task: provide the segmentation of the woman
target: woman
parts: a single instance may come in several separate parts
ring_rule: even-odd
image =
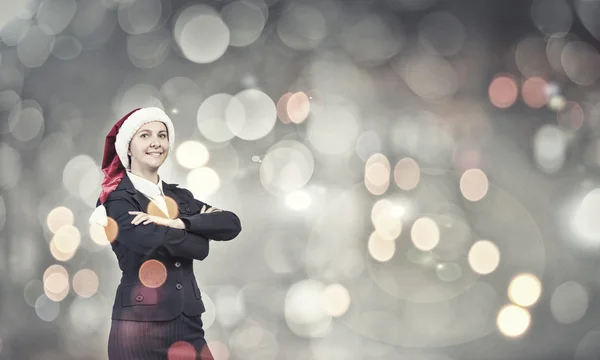
[[[90,223],[105,225],[105,230],[122,272],[122,277],[116,293],[112,314],[112,321],[108,344],[109,360],[182,359],[213,359],[205,340],[201,315],[205,310],[192,267],[193,259],[203,260],[209,253],[209,240],[231,240],[241,232],[240,220],[234,213],[217,209],[195,199],[190,191],[162,181],[157,172],[173,147],[175,134],[172,122],[163,110],[156,108],[135,109],[117,122],[106,137],[102,168],[104,175],[98,206],[90,218]]]

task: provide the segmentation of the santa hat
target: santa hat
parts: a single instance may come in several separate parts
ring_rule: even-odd
[[[102,170],[104,174],[104,178],[101,185],[101,190],[99,198],[100,205],[95,209],[89,219],[89,224],[99,224],[103,226],[107,226],[108,222],[106,210],[103,204],[106,200],[111,192],[117,188],[121,180],[125,175],[126,170],[130,167],[128,155],[129,145],[131,140],[140,127],[147,123],[157,121],[163,122],[166,126],[168,132],[169,146],[169,154],[174,146],[174,128],[171,120],[162,109],[154,107],[137,108],[130,112],[114,124],[106,137],[103,157],[102,162]]]

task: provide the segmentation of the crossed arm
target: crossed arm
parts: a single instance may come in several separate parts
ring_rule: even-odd
[[[166,248],[170,255],[202,260],[208,256],[209,248],[209,238],[215,240],[230,240],[236,237],[241,231],[240,219],[232,212],[215,209],[191,197],[202,209],[201,213],[174,219],[168,219],[154,216],[139,212],[133,204],[124,199],[109,200],[104,204],[107,210],[107,215],[116,221],[118,228],[117,240],[135,251],[149,256],[161,247]]]
[[[136,216],[129,213],[138,210],[132,203],[124,199],[117,199],[104,202],[107,212],[107,216],[115,220],[117,227],[117,236],[115,240],[134,251],[143,255],[150,256],[163,247],[173,256],[202,260],[208,256],[209,250],[209,240],[202,236],[187,231],[182,229],[151,223],[144,225],[133,224],[132,221]]]

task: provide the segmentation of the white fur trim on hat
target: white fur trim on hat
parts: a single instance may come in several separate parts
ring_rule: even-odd
[[[128,154],[129,144],[131,140],[140,127],[147,123],[155,121],[163,122],[167,127],[169,142],[169,153],[173,152],[175,133],[172,121],[162,109],[155,107],[148,107],[146,108],[142,108],[132,113],[123,123],[117,134],[115,142],[115,149],[125,169],[129,169],[129,163]]]

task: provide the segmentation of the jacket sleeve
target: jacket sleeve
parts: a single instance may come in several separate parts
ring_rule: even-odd
[[[107,216],[115,220],[117,227],[117,235],[115,240],[134,251],[143,255],[150,256],[163,247],[173,256],[177,256],[195,259],[202,260],[208,256],[209,248],[209,242],[205,237],[191,233],[185,230],[162,226],[151,223],[145,225],[141,224],[135,225],[130,223],[136,215],[129,214],[129,211],[139,211],[134,205],[125,199],[121,198],[107,200],[104,204],[107,212]]]
[[[184,223],[187,231],[214,240],[233,240],[241,231],[241,223],[239,217],[233,212],[224,210],[219,212],[209,213],[201,213],[193,215],[188,215],[179,217]],[[191,201],[193,201],[201,208],[205,205],[207,209],[212,207],[211,206],[193,198],[190,192],[189,197],[191,197]],[[186,193],[190,191],[185,190]]]

